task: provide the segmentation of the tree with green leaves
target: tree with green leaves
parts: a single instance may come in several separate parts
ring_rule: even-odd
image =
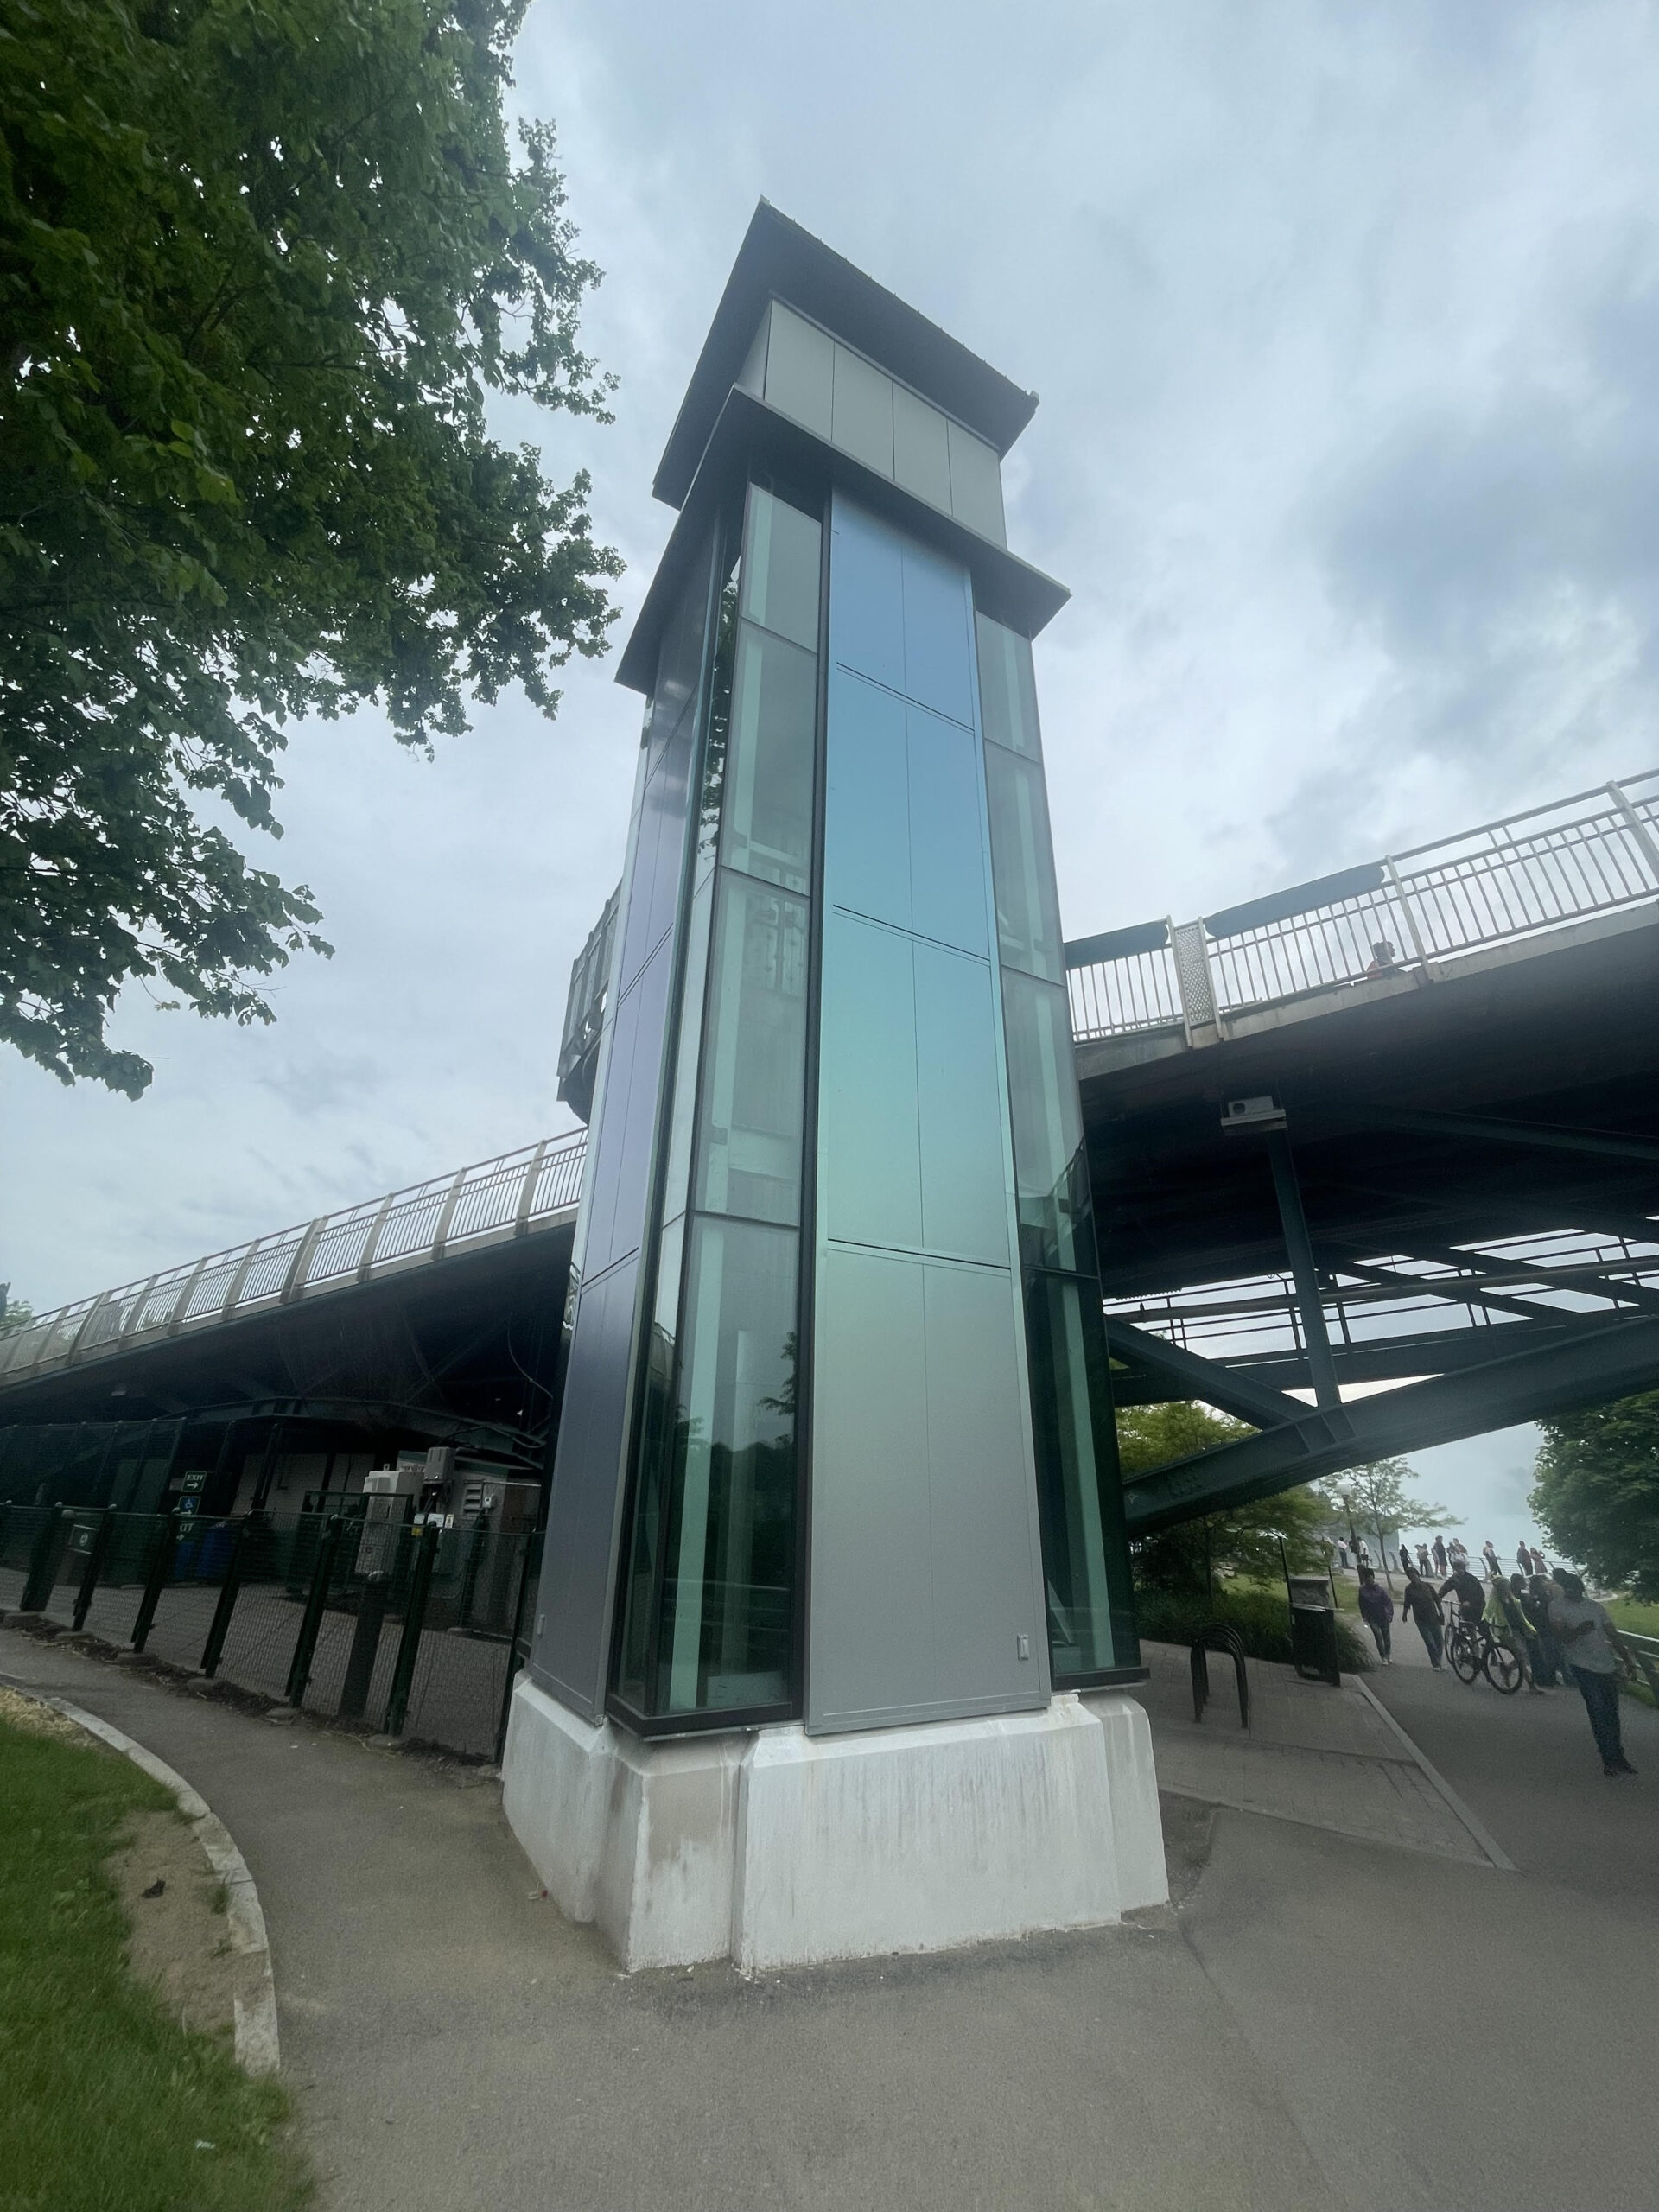
[[[1529,1507],[1557,1551],[1584,1567],[1597,1583],[1651,1601],[1659,1599],[1659,1391],[1553,1417],[1540,1423],[1545,1440],[1537,1455]]]
[[[1287,1565],[1291,1572],[1323,1571],[1325,1559],[1317,1534],[1327,1516],[1324,1501],[1304,1486],[1212,1513],[1132,1542],[1135,1578],[1142,1588],[1176,1592],[1213,1592],[1217,1570],[1224,1566],[1252,1580],[1275,1581]],[[1120,1463],[1126,1477],[1252,1433],[1246,1426],[1192,1402],[1173,1402],[1119,1408],[1116,1416]]]
[[[1418,1479],[1414,1471],[1404,1459],[1390,1458],[1351,1467],[1319,1486],[1325,1517],[1346,1524],[1357,1547],[1360,1529],[1376,1535],[1379,1559],[1387,1572],[1383,1530],[1436,1529],[1461,1526],[1459,1518],[1444,1508],[1409,1494],[1407,1484]]]
[[[604,421],[610,382],[578,346],[578,309],[600,272],[576,252],[550,125],[505,128],[511,50],[527,0],[0,0],[0,1035],[66,1082],[87,1076],[137,1097],[151,1077],[145,1060],[106,1042],[106,1017],[124,982],[135,978],[205,1014],[270,1020],[257,982],[302,949],[327,952],[311,893],[250,863],[224,824],[280,835],[273,807],[286,723],[378,703],[402,743],[427,750],[512,683],[550,716],[561,665],[605,649],[619,557],[592,537],[585,473],[558,489],[531,447],[508,448],[490,434],[492,393]]]

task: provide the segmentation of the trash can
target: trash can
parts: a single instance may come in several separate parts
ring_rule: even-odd
[[[1293,1663],[1299,1676],[1340,1686],[1334,1602],[1326,1577],[1288,1576]]]

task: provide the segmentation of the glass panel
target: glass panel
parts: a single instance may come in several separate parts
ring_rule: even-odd
[[[951,481],[951,512],[959,521],[1000,546],[1006,544],[1006,537],[999,462],[995,449],[952,419],[948,422],[948,445]]]
[[[704,883],[695,895],[690,916],[686,964],[663,1200],[664,1213],[678,1213],[687,1203],[693,1123],[701,1052],[702,1028],[714,887],[711,881]]]
[[[946,418],[936,409],[900,385],[893,387],[893,474],[898,483],[936,507],[950,512],[950,486],[947,445]]]
[[[722,871],[715,931],[696,1203],[707,1210],[789,1224],[799,1221],[809,912],[805,902]]]
[[[660,1549],[664,1492],[672,1468],[675,1439],[673,1389],[685,1222],[683,1215],[668,1223],[660,1237],[655,1305],[645,1347],[645,1394],[638,1464],[639,1470],[629,1565],[624,1588],[625,1613],[617,1681],[618,1694],[638,1710],[644,1710],[648,1675],[652,1606]]]
[[[914,955],[912,940],[833,907],[826,914],[823,936],[819,1106],[819,1220],[825,1236],[849,1243],[916,1249],[922,1241],[921,1160],[918,1116]]]
[[[1040,743],[1032,652],[1029,640],[980,613],[976,614],[982,732],[988,741],[1039,760]]]
[[[717,851],[728,753],[731,700],[737,628],[738,583],[734,569],[723,585],[718,606],[715,655],[711,674],[708,735],[703,755],[693,880],[698,887],[712,874]]]
[[[902,597],[904,638],[904,690],[908,698],[971,728],[973,724],[972,638],[967,575],[959,565],[907,540],[902,550]]]
[[[912,918],[908,756],[905,702],[895,693],[838,668],[831,676],[826,766],[825,889],[828,902],[907,930]]]
[[[929,943],[914,944],[915,1032],[922,1187],[923,1245],[926,1249],[1008,1267],[1010,1261],[1003,1126],[1001,1109],[991,969],[988,962],[969,958]]]
[[[721,857],[728,867],[804,892],[810,882],[817,666],[817,657],[744,622],[739,625]]]
[[[995,887],[1000,951],[1003,963],[1058,983],[1065,982],[1065,957],[1042,768],[1039,763],[992,744],[985,751]]]
[[[988,952],[988,883],[977,743],[970,729],[912,704],[905,709],[907,754],[911,925],[915,932],[982,956]]]
[[[819,626],[819,581],[822,536],[821,522],[756,484],[750,487],[744,561],[743,615],[810,651],[817,651]]]
[[[767,403],[827,441],[830,437],[833,369],[833,342],[825,332],[775,301],[772,312],[766,370],[766,397]]]
[[[791,1232],[743,1224],[696,1220],[688,1255],[683,1349],[673,1444],[676,1480],[667,1548],[652,1702],[658,1710],[681,1712],[773,1705],[789,1697],[794,1535],[798,1238]]]
[[[700,677],[713,545],[712,538],[696,556],[660,644],[657,678],[647,728],[647,741],[652,755],[647,772],[654,767],[656,754],[695,698]]]
[[[1001,979],[1022,1261],[1024,1265],[1057,1267],[1070,1272],[1095,1273],[1096,1263],[1092,1233],[1090,1195],[1065,991],[1007,969]]]
[[[1096,1286],[1039,1274],[1027,1289],[1027,1335],[1052,1670],[1057,1685],[1065,1679],[1138,1662],[1138,1653],[1126,1586],[1114,1592],[1108,1560],[1126,1577],[1119,1478],[1111,1424],[1109,1380]]]
[[[834,348],[832,442],[885,477],[892,477],[893,468],[893,384],[891,378],[852,350],[838,344]]]

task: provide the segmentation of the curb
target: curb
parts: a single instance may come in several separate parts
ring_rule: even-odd
[[[1344,1681],[1351,1681],[1389,1729],[1405,1746],[1417,1766],[1497,1870],[1515,1872],[1516,1867],[1478,1817],[1434,1767],[1416,1743],[1360,1675],[1344,1676]]]
[[[52,1708],[127,1758],[171,1792],[227,1894],[226,1917],[232,1948],[238,1955],[243,1986],[233,1993],[235,2059],[246,2073],[257,2078],[276,2073],[280,2066],[279,2035],[273,1973],[264,1918],[252,1876],[229,1832],[195,1789],[156,1756],[109,1722],[61,1697],[40,1692],[27,1683],[0,1675],[6,1687],[36,1703]]]

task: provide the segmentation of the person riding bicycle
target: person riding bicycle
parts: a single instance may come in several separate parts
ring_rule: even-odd
[[[1471,1625],[1482,1618],[1485,1607],[1485,1598],[1482,1585],[1464,1560],[1458,1563],[1437,1593],[1442,1599],[1449,1594],[1456,1596],[1462,1618]]]

